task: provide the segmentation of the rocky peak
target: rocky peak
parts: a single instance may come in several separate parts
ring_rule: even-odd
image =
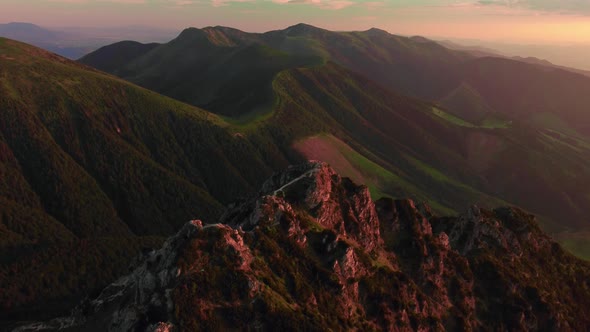
[[[222,218],[221,222],[239,228],[250,230],[263,222],[263,218],[270,216],[274,222],[281,223],[281,216],[292,214],[296,211],[304,211],[309,214],[323,227],[359,243],[369,250],[376,248],[380,244],[379,222],[375,207],[367,187],[354,184],[350,179],[340,177],[327,163],[311,161],[300,165],[290,167],[283,172],[276,173],[262,185],[262,189],[257,196],[239,205],[229,209]]]
[[[492,211],[473,207],[459,217],[436,217],[426,205],[407,200],[381,199],[374,204],[366,188],[338,175],[325,163],[309,162],[273,175],[262,187],[257,195],[231,206],[217,224],[205,225],[198,221],[189,222],[159,250],[146,255],[131,273],[106,288],[97,299],[86,301],[69,317],[22,327],[19,331],[65,328],[90,330],[135,331],[223,330],[232,329],[273,330],[468,330],[486,328],[502,330],[584,330],[590,323],[590,265],[568,254],[541,232],[533,217],[515,208],[500,208]]]

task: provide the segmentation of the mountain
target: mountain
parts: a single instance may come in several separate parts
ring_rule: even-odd
[[[173,38],[176,32],[153,28],[143,27],[116,27],[96,28],[80,27],[46,28],[31,23],[11,22],[13,23],[0,24],[0,37],[12,39],[31,44],[71,59],[77,59],[103,46],[130,39],[146,42],[159,42],[168,41]]]
[[[94,50],[95,49],[76,45],[65,45],[64,41],[69,40],[73,36],[65,32],[54,30],[46,29],[31,23],[11,22],[13,23],[0,24],[0,37],[2,37],[16,40],[31,44],[72,59],[77,59],[86,54]]]
[[[590,76],[590,71],[582,69],[574,68],[577,66],[567,66],[557,65],[547,60],[533,56],[509,56],[510,52],[501,52],[497,50],[482,46],[466,45],[447,40],[436,41],[449,49],[467,52],[476,57],[493,57],[510,59],[522,62],[550,67],[556,69],[560,69],[575,73],[581,74],[586,76]],[[559,47],[553,45],[554,50]]]
[[[451,50],[425,38],[395,36],[377,29],[360,32],[334,32],[303,24],[256,35],[225,27],[188,28],[174,40],[135,57],[111,72],[132,82],[223,115],[239,128],[251,127],[289,131],[289,135],[281,134],[281,146],[291,145],[307,158],[318,158],[333,163],[337,170],[369,184],[373,192],[396,197],[410,196],[431,202],[439,212],[456,212],[476,201],[494,205],[507,202],[521,206],[541,216],[547,228],[556,231],[563,227],[580,230],[587,227],[586,208],[588,197],[582,183],[588,183],[589,143],[584,134],[590,118],[585,111],[590,80],[586,77],[562,70],[506,59],[474,56],[468,53]],[[105,71],[110,69],[98,64],[95,59],[108,59],[108,49],[101,49],[80,61]],[[265,74],[251,75],[248,68],[256,68]],[[271,61],[268,57],[285,59]],[[234,56],[246,52],[249,56]]]
[[[0,24],[0,36],[7,38],[24,41],[30,43],[43,43],[48,41],[59,37],[59,33],[54,31],[49,30],[30,23],[16,22],[11,22],[13,23]]]
[[[486,47],[470,44],[469,45],[465,44],[458,43],[450,40],[437,40],[436,42],[448,48],[453,50],[464,51],[478,57],[486,57],[493,56],[502,57],[501,53],[494,49]]]
[[[475,206],[459,217],[434,217],[428,207],[409,200],[382,199],[372,202],[367,186],[360,186],[337,174],[326,163],[310,162],[277,173],[264,183],[259,193],[230,208],[216,224],[206,225],[197,219],[188,223],[159,250],[151,252],[138,262],[132,272],[106,288],[96,298],[87,300],[77,308],[72,316],[22,326],[14,331],[72,330],[99,331],[109,330],[144,331],[261,329],[306,330],[373,330],[377,331],[456,330],[584,330],[589,324],[590,294],[588,290],[590,264],[567,253],[540,230],[533,216],[514,208],[481,209]]]
[[[206,106],[193,98],[201,88],[187,83],[186,76],[169,74],[177,68],[198,68],[183,61],[176,61],[178,57],[165,55],[180,44],[198,46],[199,52],[186,50],[185,55],[207,53],[209,44],[229,50],[251,45],[264,45],[294,56],[314,56],[339,64],[399,93],[434,102],[444,102],[461,86],[469,85],[494,112],[538,126],[544,126],[542,118],[552,116],[558,117],[568,130],[586,138],[590,133],[590,118],[584,108],[590,101],[586,99],[590,91],[590,78],[561,68],[496,57],[482,57],[467,51],[451,50],[433,41],[423,38],[395,36],[381,30],[373,29],[361,32],[334,32],[302,24],[285,29],[261,34],[251,34],[225,27],[213,27],[202,29],[187,29],[173,42],[129,61],[111,72],[140,85],[163,93],[198,106]],[[208,43],[198,45],[188,38],[189,34],[198,34]],[[83,63],[105,70],[91,60],[81,59]],[[468,113],[470,108],[454,110],[461,113]],[[548,127],[553,130],[563,132],[563,128]],[[155,62],[162,59],[158,64],[159,69],[153,69]],[[163,83],[155,77],[167,77]],[[468,105],[467,101],[459,104]]]
[[[580,139],[507,119],[493,112],[475,124],[440,106],[396,93],[361,74],[318,56],[295,55],[251,42],[237,44],[243,33],[230,29],[210,29],[206,34],[190,28],[182,37],[168,44],[157,45],[133,63],[173,51],[181,68],[189,68],[194,58],[207,69],[212,89],[204,91],[202,96],[213,96],[207,103],[223,117],[138,87],[119,78],[22,43],[0,38],[0,108],[0,172],[1,228],[0,287],[0,320],[18,320],[63,314],[84,296],[91,296],[124,272],[129,261],[140,251],[148,251],[179,228],[184,221],[200,217],[206,224],[218,221],[224,206],[255,191],[270,174],[291,164],[317,158],[331,163],[338,172],[367,184],[375,200],[383,196],[427,201],[436,214],[452,215],[476,202],[485,208],[515,204],[537,213],[546,229],[578,235],[587,225],[589,166],[586,144]],[[116,51],[121,47],[140,51],[143,46],[127,42],[108,51],[115,56],[101,63],[116,64],[129,53]],[[577,237],[572,246],[582,253],[587,245]],[[289,33],[309,33],[305,25]],[[170,79],[183,72],[170,69]],[[185,46],[195,46],[184,54]]]
[[[2,320],[27,311],[26,315],[51,314],[53,310],[63,310],[72,301],[103,286],[124,271],[130,260],[142,248],[158,245],[161,238],[176,231],[183,221],[199,215],[206,221],[215,221],[225,204],[254,190],[276,168],[288,165],[290,161],[279,150],[257,146],[227,130],[228,124],[215,115],[159,95],[39,49],[12,40],[0,39],[0,107],[2,111],[0,118],[0,269],[0,314]]]
[[[129,50],[130,45],[110,45],[84,57],[81,62],[91,64],[98,69],[128,78],[133,82],[144,82],[144,86],[179,100],[225,115],[239,115],[245,112],[273,105],[271,81],[282,70],[314,64],[318,59],[302,56],[292,56],[263,45],[251,44],[241,47],[234,47],[229,38],[215,35],[213,30],[186,29],[180,36],[164,46],[152,47],[148,45],[134,44],[134,50]],[[132,65],[126,65],[144,54],[147,54]],[[166,59],[175,59],[173,66]]]
[[[580,43],[567,43],[563,44],[557,43],[538,43],[534,44],[522,43],[512,43],[504,41],[468,40],[457,40],[455,43],[465,45],[479,45],[489,49],[493,49],[497,53],[507,56],[536,57],[534,58],[545,59],[553,63],[570,68],[574,68],[586,71],[590,70],[590,65],[587,60],[590,52],[590,45],[584,42]]]
[[[94,63],[98,67],[107,72],[112,71],[127,63],[131,60],[159,46],[158,43],[143,44],[138,42],[130,41],[123,41],[114,44],[102,47],[100,52],[90,54],[86,56],[87,61]]]
[[[439,72],[446,62],[454,63],[467,56],[453,52],[433,42],[416,42],[409,38],[394,36],[377,29],[356,33],[337,33],[304,24],[300,24],[283,30],[260,34],[251,34],[225,27],[211,27],[203,29],[190,28],[185,30],[174,40],[125,64],[110,72],[140,85],[195,105],[206,106],[193,98],[200,93],[201,87],[186,79],[186,71],[190,69],[195,77],[207,76],[209,69],[203,73],[196,70],[203,67],[200,58],[217,50],[230,53],[249,47],[269,47],[276,51],[287,53],[292,57],[313,57],[308,65],[316,65],[314,58],[335,62],[382,83],[387,87],[396,86],[396,91],[417,96],[433,94],[430,92],[417,92],[423,87],[429,90],[439,90],[445,83],[445,74]],[[206,59],[212,70],[228,70],[224,64],[226,58],[217,54],[212,60]],[[88,58],[81,58],[81,62],[103,70],[107,70]],[[396,70],[404,74],[388,75],[392,70]],[[433,86],[432,82],[438,82],[440,86]],[[179,55],[179,49],[185,50]],[[165,78],[163,82],[156,78]],[[427,80],[431,84],[422,84]],[[444,57],[437,53],[444,52]],[[95,52],[100,55],[101,49]]]

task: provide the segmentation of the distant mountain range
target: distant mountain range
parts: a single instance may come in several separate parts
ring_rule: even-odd
[[[450,41],[446,38],[435,38],[451,48],[456,48],[450,44],[455,46],[491,50],[496,54],[509,57],[518,56],[525,58],[530,57],[535,57],[541,59],[545,59],[552,63],[571,68],[575,68],[586,71],[590,71],[590,63],[588,60],[590,57],[590,43],[584,42],[535,42],[520,42],[520,43],[501,40],[492,41],[473,39],[454,39]]]
[[[476,56],[466,51],[452,50],[421,37],[399,37],[377,29],[360,32],[333,32],[302,24],[258,35],[223,27],[184,30],[176,39],[164,44],[121,42],[104,47],[76,62],[16,41],[0,38],[0,181],[1,222],[0,291],[0,319],[19,320],[30,316],[42,318],[65,312],[83,296],[93,294],[125,272],[128,263],[139,250],[154,248],[187,221],[199,217],[207,224],[219,221],[226,205],[254,193],[266,178],[290,165],[312,159],[328,162],[338,173],[368,186],[372,197],[410,198],[431,205],[434,214],[454,215],[475,203],[483,207],[517,205],[537,215],[545,230],[573,236],[559,238],[580,256],[590,254],[583,235],[590,225],[587,208],[590,202],[590,114],[590,78],[558,68],[508,59]]]
[[[102,46],[126,39],[132,39],[147,42],[163,42],[172,39],[177,33],[166,30],[142,27],[95,28],[74,27],[54,28],[44,28],[31,23],[13,22],[12,23],[0,24],[0,37],[8,38],[20,41],[34,45],[71,59],[77,59]]]
[[[479,46],[467,46],[451,41],[445,40],[437,42],[451,49],[467,52],[477,57],[494,57],[510,59],[528,63],[541,65],[557,69],[561,69],[572,72],[582,74],[586,76],[590,76],[590,71],[571,67],[562,66],[554,64],[547,60],[531,56],[524,57],[520,56],[507,56],[496,50]]]

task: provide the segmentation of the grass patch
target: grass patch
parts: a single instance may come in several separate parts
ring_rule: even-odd
[[[590,261],[590,238],[588,239],[571,239],[565,240],[560,243],[564,248],[576,256],[585,260]]]
[[[446,120],[448,122],[458,126],[473,128],[476,127],[476,126],[458,117],[443,111],[439,108],[433,107],[432,110],[433,114],[437,116],[442,119]]]
[[[456,214],[456,211],[443,204],[439,203],[414,184],[391,171],[386,169],[355,150],[334,136],[325,134],[307,138],[295,144],[295,148],[308,158],[321,160],[327,162],[339,173],[343,176],[349,177],[358,183],[363,183],[368,187],[373,199],[378,199],[384,197],[400,198],[410,195],[418,200],[425,201],[438,213],[446,215]]]
[[[481,121],[481,122],[479,126],[480,128],[493,129],[508,129],[512,125],[512,121],[508,121],[500,118],[492,114],[487,116]]]
[[[231,126],[237,129],[251,129],[256,128],[259,124],[272,117],[273,111],[278,103],[278,97],[276,97],[274,105],[266,105],[258,107],[252,111],[242,115],[233,117],[227,116],[221,116],[221,118]]]
[[[463,127],[472,128],[495,129],[505,129],[510,128],[512,122],[501,118],[493,114],[490,114],[484,117],[477,125],[467,121],[459,117],[444,111],[434,106],[432,109],[433,114],[442,119],[454,125]]]
[[[586,260],[590,261],[590,232],[576,232],[569,231],[565,232],[559,233],[555,235],[556,241],[566,250],[578,257]]]
[[[577,131],[570,126],[565,121],[555,114],[551,113],[543,112],[544,113],[539,113],[532,116],[531,121],[536,126],[548,129],[554,130],[554,131],[576,137],[583,137]]]
[[[586,150],[590,150],[590,142],[583,138],[571,135],[551,129],[547,129],[541,134],[546,138],[553,142],[564,145],[568,147],[577,151],[584,152],[588,152]]]

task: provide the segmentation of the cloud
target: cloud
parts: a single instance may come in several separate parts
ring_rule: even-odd
[[[49,0],[47,1],[57,3],[76,4],[80,4],[99,3],[103,3],[124,4],[146,4],[146,0]]]
[[[254,2],[257,0],[211,0],[211,5],[214,7],[221,7],[226,6],[232,3],[241,3]]]
[[[259,4],[272,2],[278,4],[300,4],[309,5],[324,9],[338,10],[360,3],[366,3],[365,0],[42,0],[47,2],[70,4],[90,4],[94,3],[131,4],[169,5],[175,7],[181,7],[200,4],[200,5],[207,4],[211,5],[213,7],[223,7],[238,3],[248,3]],[[371,2],[366,2],[367,3],[380,3],[380,1],[373,1]],[[381,2],[389,1],[387,0],[382,0]]]
[[[358,1],[344,0],[272,0],[272,2],[279,4],[299,4],[312,5],[323,9],[338,10],[346,8],[354,5],[358,3]]]
[[[518,8],[524,8],[534,10],[552,12],[556,12],[566,14],[581,14],[586,15],[590,14],[590,1],[586,0],[478,0],[477,4],[485,6],[498,6]]]
[[[386,6],[386,5],[385,1],[370,1],[368,2],[364,2],[363,5],[369,10],[374,10],[382,8]]]
[[[190,0],[176,0],[172,2],[174,3],[173,4],[177,6],[184,6],[191,5],[196,3],[196,1]]]
[[[444,7],[448,8],[471,7],[487,7],[504,8],[508,10],[530,10],[540,12],[549,12],[565,14],[571,14],[590,15],[590,0],[44,0],[51,2],[73,4],[108,3],[115,4],[138,5],[142,4],[184,6],[198,4],[206,4],[216,7],[222,7],[237,3],[245,3],[260,4],[270,2],[283,5],[305,5],[328,10],[339,10],[353,6],[370,10],[378,10],[384,8],[423,8]]]

